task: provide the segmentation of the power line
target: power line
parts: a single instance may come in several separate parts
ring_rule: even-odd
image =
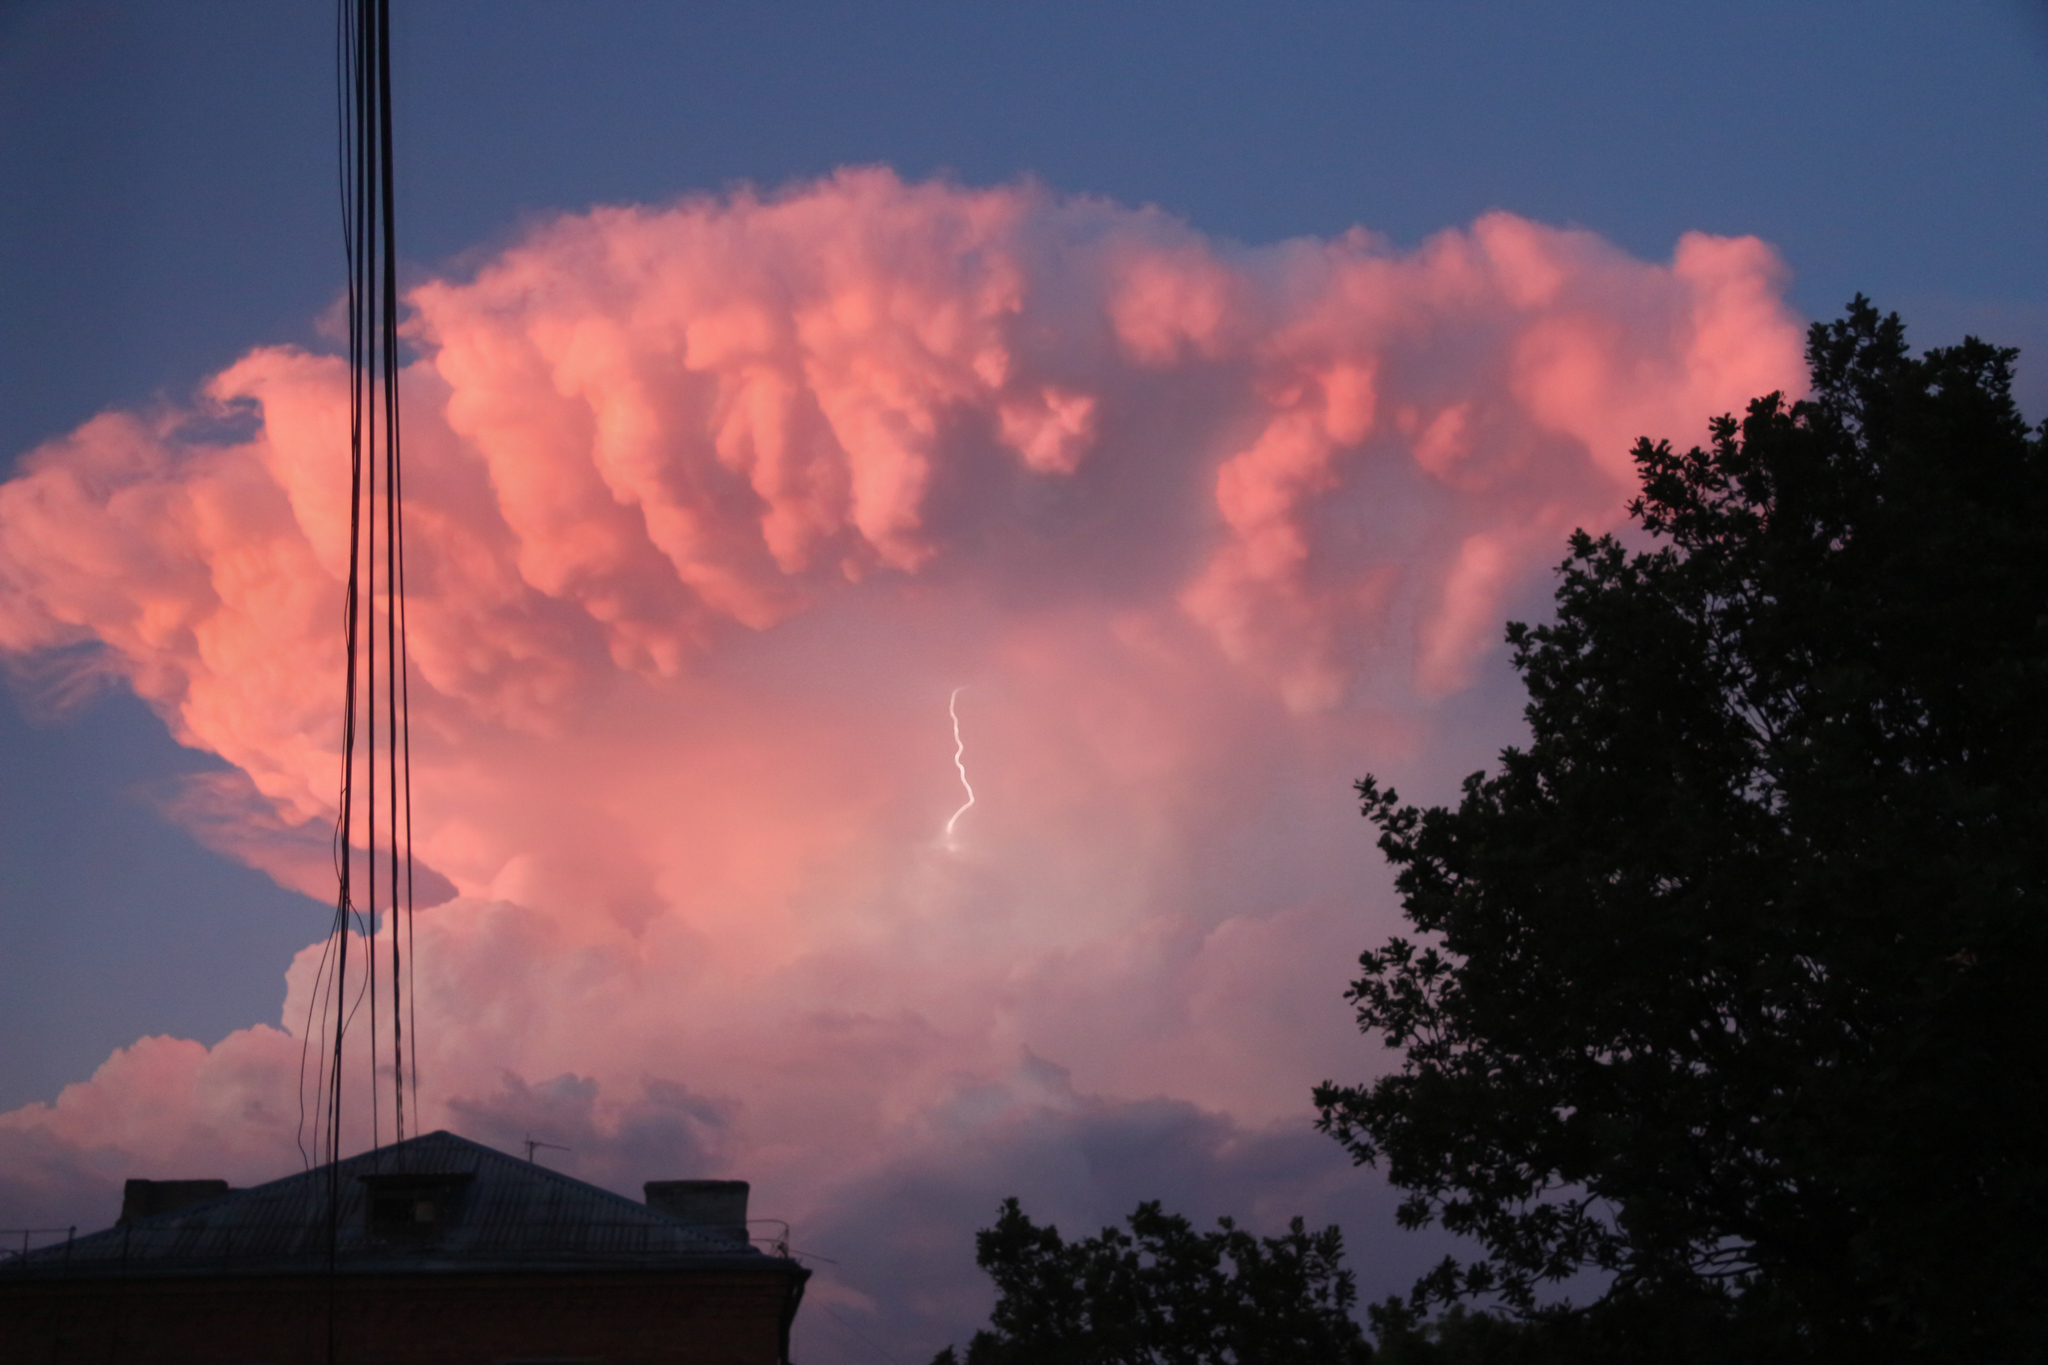
[[[335,1164],[342,1156],[350,1033],[365,1005],[372,1150],[383,1143],[380,1062],[388,1045],[393,1140],[401,1141],[418,1113],[417,1002],[412,983],[414,893],[400,387],[399,308],[388,0],[338,0],[336,38],[337,125],[348,325],[350,539],[342,620],[344,664],[340,767],[333,841],[337,891],[328,939],[320,959],[301,1043],[301,1156]],[[315,1152],[305,1150],[308,1072],[317,1081]],[[330,1242],[340,1203],[339,1175],[330,1175]],[[323,1055],[316,1068],[310,1056],[316,1014]],[[352,939],[361,941],[360,967],[351,981]],[[380,937],[389,933],[388,959],[380,971]]]

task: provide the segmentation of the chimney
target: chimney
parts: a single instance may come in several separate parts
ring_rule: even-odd
[[[125,1182],[122,1209],[116,1226],[171,1212],[230,1193],[229,1183],[221,1179],[161,1181],[141,1179],[130,1179]]]
[[[718,1236],[745,1244],[747,1240],[747,1209],[750,1187],[747,1181],[727,1180],[676,1180],[645,1182],[645,1203],[652,1208]]]

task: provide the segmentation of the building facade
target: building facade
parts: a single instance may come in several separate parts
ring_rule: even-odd
[[[723,1181],[652,1182],[643,1204],[442,1131],[246,1190],[206,1181],[129,1182],[121,1221],[109,1230],[42,1248],[0,1265],[0,1363],[116,1362],[146,1365],[538,1365],[787,1365],[789,1333],[809,1272],[777,1245],[764,1252],[748,1241],[744,1183]]]

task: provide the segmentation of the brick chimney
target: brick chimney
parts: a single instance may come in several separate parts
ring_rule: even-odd
[[[747,1241],[747,1210],[750,1187],[748,1182],[733,1180],[676,1180],[645,1182],[645,1204],[683,1222],[701,1227],[715,1235],[742,1243]]]

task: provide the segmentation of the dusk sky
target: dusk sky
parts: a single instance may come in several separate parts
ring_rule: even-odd
[[[1622,525],[1635,436],[1699,442],[1708,417],[1802,380],[1803,327],[1864,292],[1928,346],[1974,334],[2021,348],[2021,408],[2048,414],[2048,9],[2038,4],[550,5],[394,4],[400,245],[409,263],[408,439],[420,851],[445,902],[418,916],[425,1117],[501,1148],[556,1141],[562,1170],[629,1192],[647,1178],[736,1176],[819,1257],[797,1355],[824,1361],[921,1361],[986,1311],[970,1238],[1005,1195],[1079,1233],[1154,1197],[1193,1216],[1342,1223],[1367,1297],[1401,1290],[1444,1244],[1393,1229],[1385,1183],[1310,1130],[1309,1087],[1381,1067],[1341,998],[1359,952],[1398,927],[1398,907],[1349,785],[1368,770],[1433,801],[1518,735],[1520,695],[1500,641],[1504,621],[1542,615],[1568,532]],[[0,11],[0,774],[0,1226],[109,1223],[124,1176],[270,1178],[297,1168],[295,1078],[311,959],[329,916],[345,445],[331,4],[13,2]]]

